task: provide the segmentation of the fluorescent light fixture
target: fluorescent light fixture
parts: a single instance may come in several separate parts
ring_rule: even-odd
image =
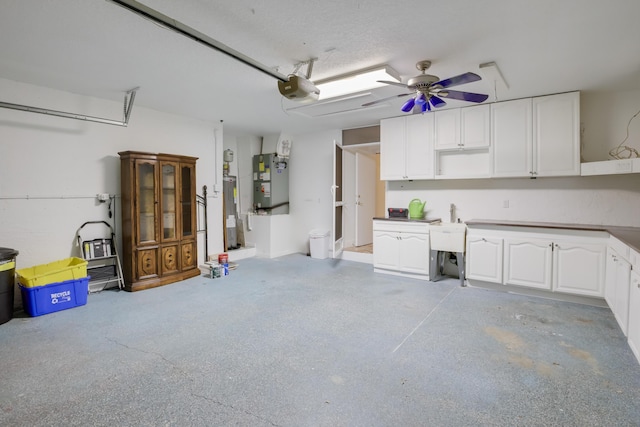
[[[321,100],[368,90],[379,87],[386,86],[384,83],[379,83],[378,80],[384,80],[400,82],[399,74],[389,66],[383,65],[376,67],[358,71],[314,82],[315,85],[320,91],[319,99]]]

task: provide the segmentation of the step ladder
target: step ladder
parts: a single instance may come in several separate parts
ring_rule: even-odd
[[[83,259],[87,260],[87,275],[90,277],[89,282],[89,293],[99,292],[108,288],[112,288],[116,286],[120,289],[124,289],[124,280],[120,261],[115,242],[115,234],[110,224],[105,221],[88,221],[81,225],[77,232],[77,239]]]

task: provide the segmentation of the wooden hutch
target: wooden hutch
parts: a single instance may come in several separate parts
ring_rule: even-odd
[[[118,153],[121,159],[122,229],[123,248],[122,263],[126,290],[135,291],[164,285],[199,275],[200,271],[197,265],[197,243],[195,166],[197,158],[172,154],[125,151]]]

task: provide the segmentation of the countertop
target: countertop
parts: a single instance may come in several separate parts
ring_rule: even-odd
[[[407,222],[428,223],[441,222],[441,218],[437,218],[429,219],[430,218],[423,219],[419,219],[401,218],[403,217],[397,218],[375,217],[372,219],[374,220],[391,221],[403,222]]]
[[[567,229],[591,231],[602,231],[607,232],[640,253],[640,227],[630,227],[603,225],[583,224],[575,224],[559,223],[503,220],[474,219],[465,222],[469,226],[477,226],[490,225],[501,226],[524,227],[560,229]]]

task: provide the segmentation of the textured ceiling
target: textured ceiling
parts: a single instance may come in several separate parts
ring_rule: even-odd
[[[640,90],[640,58],[638,54],[640,5],[639,0],[525,0],[380,1],[336,1],[280,0],[274,1],[146,0],[142,3],[177,20],[284,74],[290,74],[297,62],[317,57],[311,80],[318,80],[379,64],[388,63],[406,79],[418,74],[414,63],[425,58],[434,61],[429,73],[445,78],[468,71],[483,74],[478,64],[495,60],[509,85],[509,90],[486,79],[457,89],[488,93],[494,101],[573,90]],[[0,77],[81,94],[120,101],[126,90],[140,85],[135,104],[209,121],[224,120],[226,131],[259,135],[281,132],[292,133],[363,126],[375,123],[382,117],[398,116],[403,99],[393,100],[387,108],[366,109],[325,118],[311,118],[285,112],[299,105],[279,96],[276,79],[136,15],[107,0],[2,0],[0,19]],[[382,97],[402,93],[402,89],[386,87],[375,91],[375,96]],[[448,101],[450,108],[468,104],[458,101]],[[0,93],[0,101],[20,103],[20,99],[3,99]]]

